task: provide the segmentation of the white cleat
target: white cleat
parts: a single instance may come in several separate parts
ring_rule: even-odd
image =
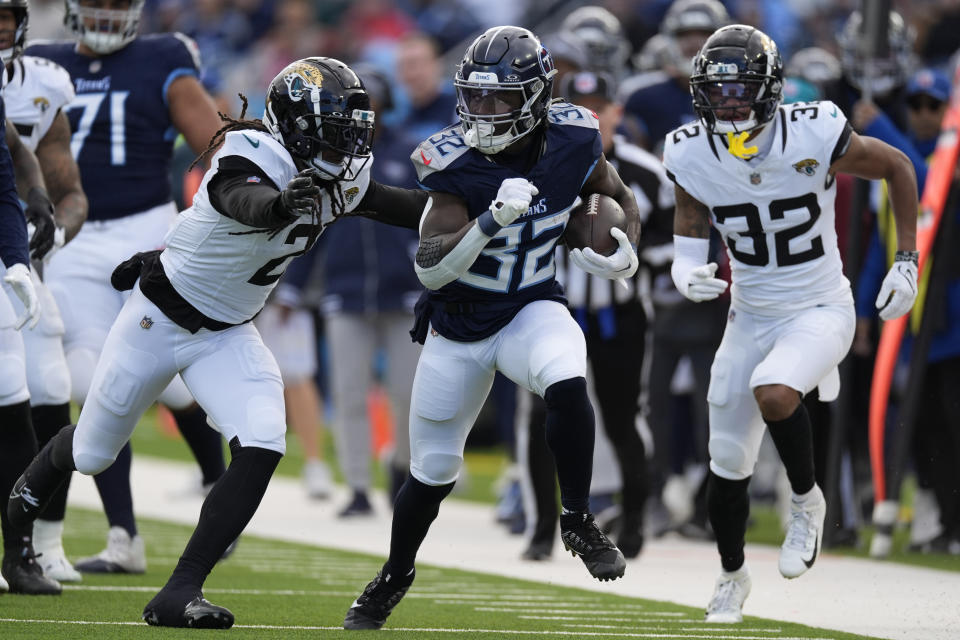
[[[142,574],[146,569],[146,560],[144,543],[142,537],[138,535],[131,538],[126,530],[121,527],[111,527],[108,533],[107,547],[95,556],[79,560],[75,565],[76,570],[86,573],[119,573]]]
[[[790,502],[790,518],[787,527],[786,536],[779,555],[779,571],[785,578],[796,578],[812,567],[819,553],[822,540],[824,522],[826,511],[825,499],[820,488],[815,486],[802,500],[795,494]]]
[[[45,576],[59,582],[78,582],[82,580],[82,576],[72,565],[66,557],[62,544],[63,521],[54,521],[39,519],[33,523],[33,544],[38,562]]]
[[[333,490],[333,483],[332,474],[328,466],[322,460],[310,460],[305,463],[303,470],[303,482],[309,497],[315,499],[325,499],[331,497]]]
[[[715,590],[706,610],[705,622],[730,624],[743,622],[742,607],[751,590],[752,582],[746,563],[739,569],[732,572],[722,571],[716,583]]]

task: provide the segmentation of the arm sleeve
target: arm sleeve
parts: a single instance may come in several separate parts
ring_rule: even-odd
[[[371,179],[369,186],[364,196],[354,211],[349,215],[359,215],[380,222],[396,226],[417,230],[419,226],[420,219],[427,202],[427,193],[421,190],[408,189],[381,184]]]
[[[212,177],[207,186],[210,203],[220,214],[233,219],[242,224],[256,228],[272,228],[290,221],[291,217],[283,210],[280,201],[280,191],[264,171],[251,161],[241,156],[225,156],[220,159],[216,174]]]
[[[26,222],[17,194],[15,177],[12,159],[6,143],[6,127],[5,106],[0,99],[0,258],[7,268],[17,263],[29,264]]]

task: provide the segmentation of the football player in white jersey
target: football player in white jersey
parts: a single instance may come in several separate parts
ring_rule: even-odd
[[[749,508],[748,490],[765,422],[787,471],[793,493],[789,523],[779,559],[779,570],[786,579],[800,576],[814,563],[820,547],[825,510],[824,496],[815,483],[810,419],[800,398],[819,385],[821,399],[835,399],[839,384],[836,367],[850,349],[855,323],[851,288],[843,273],[834,224],[835,174],[839,172],[887,181],[895,215],[899,250],[877,300],[881,318],[892,319],[909,312],[917,291],[917,254],[915,245],[917,190],[914,170],[906,155],[878,140],[854,134],[843,113],[832,102],[781,104],[782,64],[775,42],[752,26],[732,25],[716,30],[697,54],[690,87],[699,121],[675,130],[666,136],[663,162],[676,186],[674,281],[679,291],[694,302],[717,298],[728,284],[715,276],[717,263],[707,263],[708,237],[711,222],[723,237],[732,267],[731,307],[723,339],[712,366],[709,390],[710,461],[708,508],[723,568],[705,616],[708,622],[739,622],[751,582],[744,556],[744,538]]]
[[[74,97],[73,85],[68,73],[56,63],[42,58],[22,55],[29,14],[26,0],[3,0],[0,4],[0,51],[6,76],[2,87],[8,118],[16,128],[24,145],[35,153],[55,207],[55,225],[48,253],[35,249],[31,256],[36,260],[48,260],[54,251],[76,235],[87,216],[87,202],[70,146],[71,135],[69,123],[63,109]],[[70,421],[70,379],[62,344],[64,326],[56,302],[34,268],[30,274],[41,303],[41,320],[37,328],[22,333],[26,357],[26,370],[33,426],[40,447]],[[81,577],[66,558],[61,542],[68,481],[65,483],[43,516],[34,523],[34,547],[45,575],[61,582],[79,581]],[[34,238],[40,238],[51,231],[35,221],[32,225]],[[5,286],[15,308],[19,311],[23,308]]]
[[[373,210],[386,212],[376,218],[414,228],[427,201],[426,193],[394,189],[369,181],[374,112],[360,80],[344,63],[328,58],[309,58],[289,64],[272,82],[267,94],[264,121],[230,119],[212,140],[209,150],[219,148],[193,202],[166,236],[165,249],[139,253],[116,268],[111,281],[117,289],[134,289],[109,333],[77,425],[64,428],[41,451],[18,480],[7,507],[12,522],[32,521],[70,469],[93,475],[112,464],[142,414],[178,373],[230,446],[233,460],[206,497],[197,527],[168,582],[144,609],[143,618],[153,626],[228,628],[234,623],[232,613],[203,599],[202,586],[211,569],[252,516],[285,449],[285,413],[281,377],[276,363],[252,322],[292,258],[308,251],[324,228],[338,215]]]

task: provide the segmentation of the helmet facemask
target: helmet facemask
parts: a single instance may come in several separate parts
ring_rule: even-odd
[[[764,82],[759,79],[700,81],[693,85],[694,99],[697,111],[704,120],[712,124],[712,130],[717,133],[750,131],[767,122],[757,115],[757,103],[765,106],[769,99],[764,100],[761,95],[764,90]]]
[[[105,55],[116,51],[124,47],[136,38],[144,0],[132,0],[129,9],[104,9],[81,6],[80,0],[67,0],[64,22],[78,40],[98,54]]]
[[[458,103],[457,112],[460,118],[466,144],[486,154],[499,153],[534,129],[545,116],[551,90],[551,78],[557,71],[551,70],[547,75],[548,83],[538,77],[522,82],[500,82],[493,73],[472,72],[466,80],[458,73],[454,83],[456,88]]]

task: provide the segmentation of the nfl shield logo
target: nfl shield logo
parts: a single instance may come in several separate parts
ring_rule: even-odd
[[[153,321],[150,317],[145,315],[141,320],[140,323],[141,328],[145,330],[149,330],[153,325]]]
[[[757,172],[753,172],[750,176],[750,180],[751,184],[756,185],[760,184],[761,182],[761,175]]]

